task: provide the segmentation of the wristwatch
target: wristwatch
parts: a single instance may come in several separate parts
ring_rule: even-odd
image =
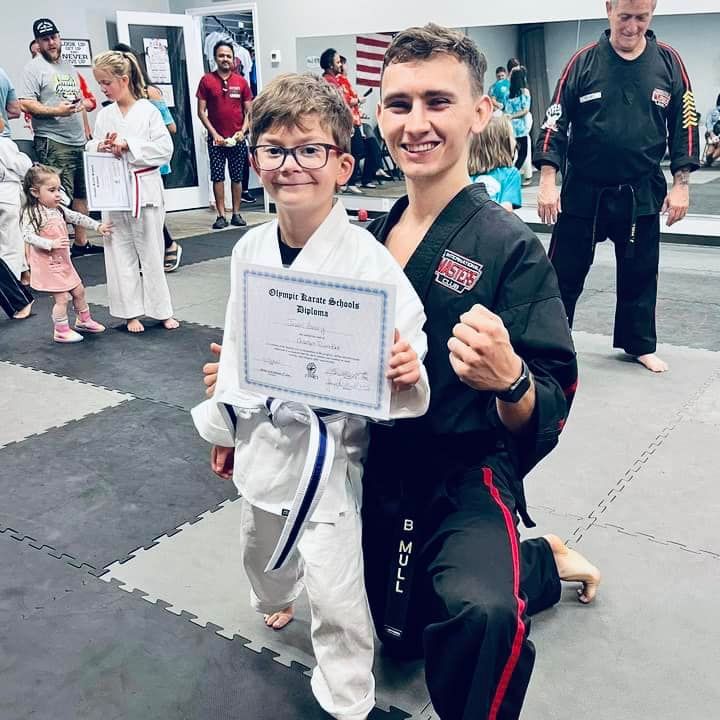
[[[531,382],[531,376],[530,371],[525,361],[521,359],[522,363],[521,373],[518,379],[511,384],[507,390],[496,393],[496,397],[500,400],[507,403],[518,403],[530,388]]]

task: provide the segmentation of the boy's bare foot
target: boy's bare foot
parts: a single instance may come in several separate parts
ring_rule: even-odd
[[[264,615],[264,619],[267,626],[277,630],[283,629],[285,627],[293,620],[294,614],[294,609],[292,605],[290,605],[282,610],[269,615]]]
[[[171,317],[162,321],[164,327],[169,330],[176,329],[181,325],[176,319]]]
[[[637,361],[651,371],[655,373],[662,373],[669,370],[668,364],[658,357],[655,353],[637,356],[636,357]]]
[[[588,604],[595,598],[601,579],[601,572],[578,552],[567,547],[558,535],[549,534],[544,536],[551,548],[560,578],[564,581],[582,583],[582,587],[578,589],[578,598],[581,603]]]
[[[142,333],[145,329],[143,325],[138,318],[135,318],[127,321],[127,328],[128,332],[135,333]]]
[[[32,304],[33,306],[34,301],[32,301],[19,311],[13,314],[13,319],[24,319],[28,318],[31,314]]]

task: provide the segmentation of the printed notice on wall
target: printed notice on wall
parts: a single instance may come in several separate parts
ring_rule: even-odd
[[[168,43],[167,39],[161,38],[143,38],[145,53],[147,73],[151,82],[159,84],[171,84],[171,70],[168,49]]]
[[[72,39],[62,38],[62,56],[64,60],[74,67],[88,67],[92,66],[92,58],[90,40],[86,39]]]

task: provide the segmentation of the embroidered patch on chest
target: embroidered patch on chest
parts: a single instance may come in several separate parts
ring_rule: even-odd
[[[653,90],[652,97],[652,102],[662,108],[667,108],[671,100],[671,96],[669,92],[657,88]]]
[[[473,289],[482,275],[483,265],[473,261],[449,250],[445,250],[435,273],[435,282],[460,295]]]

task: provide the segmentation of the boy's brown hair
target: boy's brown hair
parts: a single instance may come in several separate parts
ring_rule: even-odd
[[[308,116],[316,115],[322,128],[330,132],[336,145],[349,153],[351,137],[354,129],[352,115],[339,90],[321,78],[311,74],[292,74],[288,73],[276,77],[261,91],[252,103],[250,114],[249,127],[252,143],[257,144],[260,136],[272,128],[278,127],[288,129],[295,127],[305,130],[303,122]]]
[[[421,27],[411,27],[396,35],[385,53],[382,72],[391,64],[428,60],[434,56],[444,54],[452,56],[468,67],[473,91],[479,96],[484,94],[484,78],[487,68],[487,61],[474,42],[462,32],[431,23]]]
[[[482,132],[471,136],[468,163],[468,173],[472,176],[485,174],[497,168],[514,166],[514,158],[513,140],[514,136],[512,125],[507,116],[494,116]]]

